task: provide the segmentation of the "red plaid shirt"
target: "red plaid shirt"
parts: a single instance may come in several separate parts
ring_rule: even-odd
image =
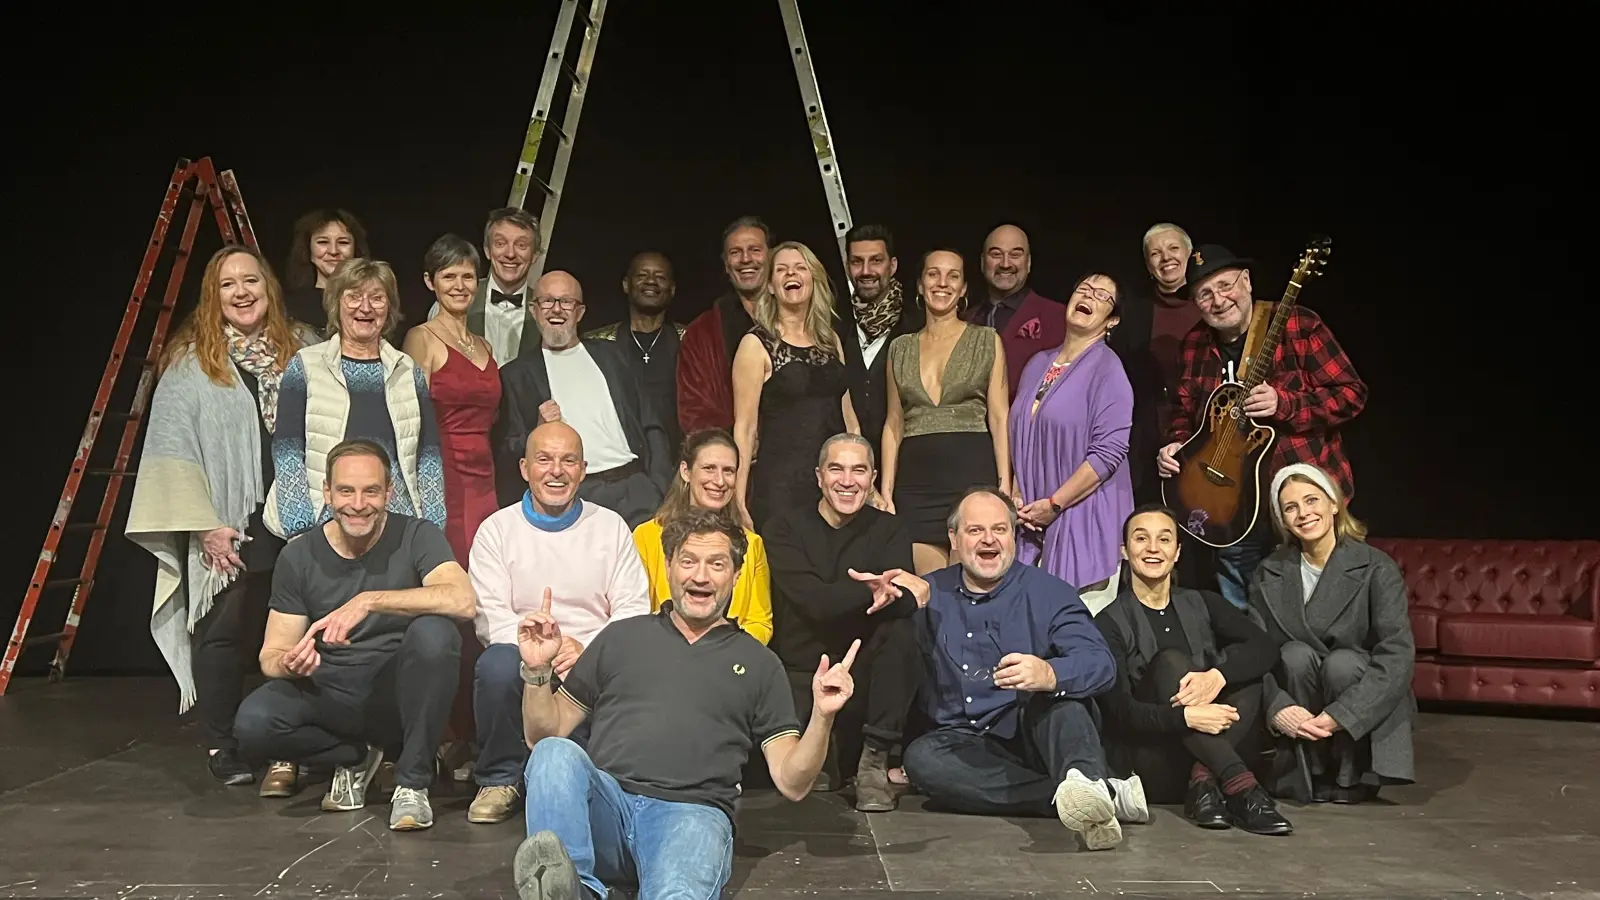
[[[1368,390],[1335,338],[1316,313],[1298,305],[1289,314],[1267,381],[1278,392],[1277,412],[1266,422],[1278,431],[1268,462],[1268,478],[1285,465],[1300,462],[1316,465],[1331,475],[1348,500],[1354,497],[1353,472],[1344,453],[1338,427],[1354,418],[1364,408]],[[1184,442],[1193,434],[1195,423],[1203,421],[1205,402],[1222,381],[1223,365],[1213,330],[1203,322],[1188,333],[1181,344],[1181,373],[1168,440]]]

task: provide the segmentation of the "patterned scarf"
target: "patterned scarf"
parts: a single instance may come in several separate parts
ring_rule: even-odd
[[[234,363],[257,379],[260,412],[268,434],[275,432],[277,402],[282,372],[278,367],[276,346],[264,331],[253,340],[249,340],[230,323],[224,323],[225,336],[228,340],[230,357]]]
[[[899,320],[903,305],[902,287],[898,280],[890,277],[889,286],[884,296],[874,303],[863,300],[858,294],[852,292],[851,301],[858,326],[869,342],[873,341],[886,332]]]

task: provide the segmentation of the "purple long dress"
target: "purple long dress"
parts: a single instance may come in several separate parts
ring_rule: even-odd
[[[1134,506],[1127,456],[1133,406],[1133,391],[1118,355],[1103,342],[1097,342],[1078,357],[1050,386],[1035,414],[1032,410],[1034,399],[1058,351],[1054,348],[1036,353],[1023,369],[1010,413],[1011,461],[1024,503],[1050,496],[1087,460],[1100,479],[1098,487],[1079,503],[1064,510],[1042,534],[1024,529],[1018,534],[1018,562],[1040,565],[1052,574],[1081,589],[1112,576],[1120,564],[1120,528]]]

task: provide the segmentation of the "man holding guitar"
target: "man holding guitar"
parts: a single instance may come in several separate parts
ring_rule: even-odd
[[[1190,533],[1217,548],[1220,592],[1237,607],[1245,607],[1249,581],[1265,550],[1270,512],[1260,507],[1260,482],[1295,461],[1313,464],[1333,475],[1347,499],[1354,496],[1352,469],[1343,451],[1339,428],[1363,410],[1368,390],[1329,329],[1316,313],[1294,304],[1301,284],[1293,277],[1282,304],[1257,303],[1253,294],[1249,259],[1239,258],[1220,245],[1198,247],[1190,257],[1185,291],[1201,313],[1202,323],[1189,332],[1181,345],[1181,375],[1167,445],[1158,450],[1157,469],[1165,480],[1179,474],[1184,465],[1199,467],[1206,461],[1185,450],[1202,442],[1190,440],[1199,432],[1220,430],[1212,421],[1212,393],[1226,381],[1248,387],[1237,407],[1250,422],[1270,427],[1276,434],[1259,471],[1244,471],[1211,479],[1224,488],[1237,481],[1242,508],[1232,519],[1234,535],[1218,540],[1202,509],[1184,508],[1181,523]],[[1301,277],[1328,252],[1325,244],[1310,248],[1296,276]],[[1172,501],[1171,481],[1166,492],[1170,505],[1193,507]]]

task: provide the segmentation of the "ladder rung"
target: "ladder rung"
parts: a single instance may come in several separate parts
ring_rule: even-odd
[[[105,413],[102,421],[124,422],[142,419],[141,414],[128,410],[118,410]]]
[[[87,531],[92,532],[105,530],[109,526],[94,522],[79,522],[67,524],[63,529],[63,533],[74,533]]]
[[[50,590],[65,587],[82,585],[88,583],[90,579],[79,577],[67,577],[69,578],[52,579],[45,582],[43,586],[43,590]]]
[[[567,56],[563,55],[560,64],[562,72],[566,75],[567,79],[574,85],[574,89],[580,92],[586,89],[586,85],[585,80],[569,62]]]
[[[114,476],[126,478],[133,478],[137,476],[137,472],[133,470],[126,470],[107,468],[92,468],[86,470],[86,474],[94,476],[106,477],[110,477]]]
[[[555,197],[556,191],[536,173],[530,172],[528,177],[530,182],[539,189],[547,197]]]
[[[580,0],[576,0],[574,8],[574,12],[575,24],[587,30],[593,28],[593,23],[585,4]]]
[[[33,636],[31,636],[24,640],[22,646],[25,648],[47,643],[58,642],[67,635],[65,631],[55,633]]]

